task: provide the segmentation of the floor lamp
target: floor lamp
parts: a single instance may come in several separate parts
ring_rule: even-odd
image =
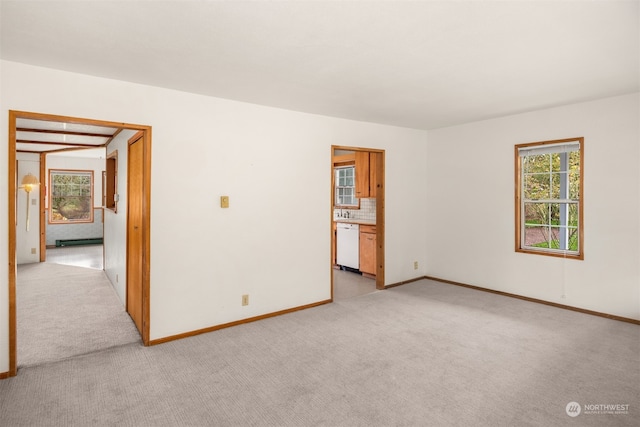
[[[21,188],[27,192],[27,196],[26,231],[29,231],[30,217],[30,193],[38,184],[39,186],[39,181],[37,177],[30,173],[29,173],[22,178],[20,189]]]

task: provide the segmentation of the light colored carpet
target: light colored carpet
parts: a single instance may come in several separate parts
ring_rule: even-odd
[[[141,341],[140,337],[133,323],[102,270],[47,263],[18,265],[16,290],[17,314],[18,368],[55,361],[82,354],[90,353],[111,347]]]
[[[0,412],[4,426],[48,425],[196,426],[637,426],[640,416],[640,327],[633,325],[464,288],[423,280],[391,289],[148,348],[135,343],[55,363],[22,369],[17,377],[0,381]],[[568,417],[565,408],[572,400],[581,404],[629,404],[628,413],[615,415],[580,414],[577,418]]]

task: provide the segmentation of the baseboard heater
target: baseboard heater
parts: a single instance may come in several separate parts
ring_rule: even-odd
[[[103,244],[103,238],[88,238],[84,239],[70,239],[56,240],[55,246],[58,247],[70,246],[85,245],[92,245]]]

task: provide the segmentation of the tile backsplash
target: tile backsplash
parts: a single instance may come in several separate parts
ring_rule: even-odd
[[[364,198],[360,200],[360,209],[346,209],[334,208],[334,218],[338,218],[347,217],[347,214],[349,219],[355,219],[371,221],[376,221],[376,198]]]

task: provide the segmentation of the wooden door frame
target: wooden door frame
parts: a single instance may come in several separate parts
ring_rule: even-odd
[[[16,120],[20,118],[35,120],[51,121],[119,128],[142,131],[144,135],[144,156],[143,163],[144,199],[143,216],[144,238],[143,293],[143,315],[144,327],[142,333],[142,338],[144,345],[149,345],[150,339],[150,303],[149,299],[150,291],[150,192],[151,174],[151,126],[97,120],[74,117],[10,110],[9,111],[8,138],[8,270],[9,318],[9,369],[8,376],[17,376],[17,327],[16,304],[16,281],[17,269],[16,234],[17,214],[16,210],[17,184]],[[44,221],[42,208],[39,212],[41,228]],[[45,191],[44,186],[40,186],[40,196],[42,201]],[[43,175],[41,162],[40,174]]]
[[[129,178],[131,175],[131,146],[135,143],[141,142],[142,146],[142,176],[143,186],[142,190],[143,196],[143,201],[142,205],[143,215],[142,238],[143,242],[142,257],[143,268],[142,275],[142,282],[148,281],[149,273],[145,266],[146,265],[145,258],[149,252],[147,245],[149,241],[148,236],[149,224],[146,222],[148,218],[145,214],[145,208],[148,204],[147,196],[149,192],[145,190],[150,187],[150,182],[147,182],[146,167],[148,163],[147,154],[150,154],[147,148],[145,133],[144,131],[139,131],[127,140],[127,204],[126,215],[127,219],[126,254],[127,281],[126,310],[133,319],[129,310],[129,280],[130,266],[132,259],[129,255],[130,238],[129,229],[130,207],[131,185]],[[148,317],[144,314],[149,312],[148,303],[148,290],[143,285],[142,290],[142,335],[148,337]],[[145,341],[145,345],[148,345],[148,341]]]
[[[333,156],[336,150],[354,151],[377,153],[381,155],[379,161],[376,162],[376,258],[376,289],[380,290],[385,289],[385,242],[384,238],[385,234],[385,150],[369,148],[331,145],[331,201],[330,205],[331,211],[331,240],[330,251],[331,255],[330,260],[331,276],[331,300],[334,299],[333,251],[336,237],[333,230],[334,214],[333,210],[335,197],[334,166]]]

